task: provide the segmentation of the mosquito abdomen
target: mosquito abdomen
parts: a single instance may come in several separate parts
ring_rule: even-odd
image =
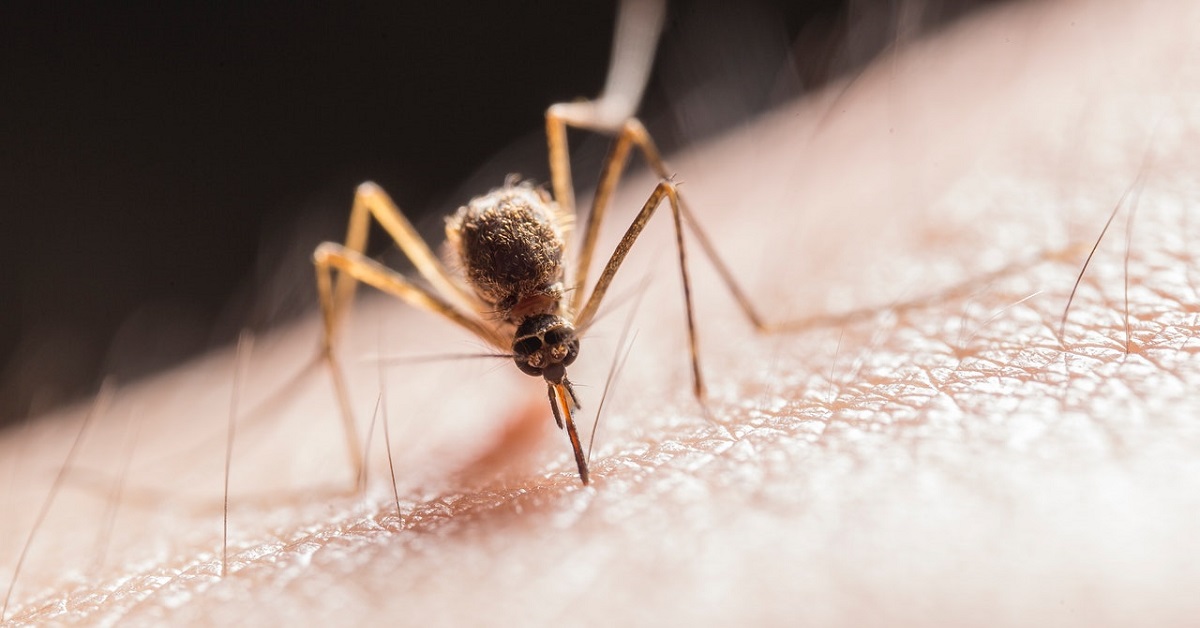
[[[534,300],[556,309],[562,292],[564,236],[564,228],[554,203],[545,192],[527,183],[509,184],[471,200],[447,220],[447,235],[465,278],[481,299],[496,307],[505,318],[521,303]]]

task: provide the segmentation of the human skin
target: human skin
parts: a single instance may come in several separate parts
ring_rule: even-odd
[[[626,299],[586,336],[570,376],[580,387],[585,435],[631,307],[636,338],[598,433],[590,486],[580,485],[565,437],[553,427],[543,385],[501,361],[391,364],[383,370],[400,514],[376,425],[366,495],[355,494],[327,370],[308,365],[319,341],[316,319],[256,339],[245,360],[231,473],[228,574],[221,575],[221,496],[235,352],[232,348],[160,377],[121,388],[93,421],[18,579],[7,618],[16,622],[280,624],[742,624],[1183,624],[1198,616],[1200,463],[1197,259],[1194,246],[1200,54],[1190,32],[1200,16],[1197,4],[1096,2],[1028,3],[981,15],[878,64],[850,84],[795,102],[726,137],[669,158],[693,211],[767,319],[808,321],[793,334],[755,335],[694,243],[689,250],[712,420],[691,397],[681,296],[666,213],[643,236],[610,299]],[[448,323],[362,291],[339,350],[362,434],[382,389],[376,357],[475,351],[472,340]],[[87,409],[79,406],[5,433],[0,441],[0,573],[9,573]],[[600,248],[611,247],[655,182],[643,174],[624,182]],[[1083,259],[1121,198],[1126,200],[1080,285],[1061,336],[1060,319]],[[1125,224],[1137,200],[1127,258]]]

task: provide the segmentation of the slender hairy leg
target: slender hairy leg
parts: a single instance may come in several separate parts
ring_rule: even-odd
[[[577,314],[577,325],[582,329],[592,320],[618,267],[664,195],[671,200],[684,289],[690,353],[693,372],[693,393],[704,406],[705,388],[701,369],[683,235],[683,216],[687,216],[687,223],[700,241],[702,249],[717,269],[720,276],[751,323],[760,332],[782,330],[765,325],[748,298],[682,201],[673,183],[669,182],[671,173],[649,133],[637,118],[629,117],[624,120],[605,160],[589,214],[584,227],[575,269],[570,311]],[[623,237],[588,299],[583,306],[584,290],[600,227],[612,196],[625,169],[631,149],[635,144],[657,176],[663,179]],[[570,103],[553,105],[546,112],[549,155],[553,185],[561,206],[572,212],[574,208],[574,195],[571,183],[566,134],[567,126],[603,131],[612,123],[603,119],[604,112],[600,106],[587,107]]]
[[[632,145],[637,144],[660,178],[670,179],[663,162],[644,127],[637,118],[628,118],[622,125],[604,161],[600,178],[582,234],[573,281],[573,292],[571,300],[571,312],[578,312],[582,304],[591,260],[594,255],[599,230],[611,198],[624,172]],[[596,128],[590,119],[577,114],[573,115],[568,104],[559,104],[548,108],[546,115],[551,169],[557,195],[573,199],[573,193],[570,187],[569,163],[566,158],[566,126],[592,129]],[[565,191],[559,192],[559,180],[565,180]]]
[[[630,117],[624,121],[605,160],[589,214],[583,230],[573,285],[570,311],[578,313],[578,325],[584,328],[594,315],[617,267],[640,232],[661,195],[657,189],[627,232],[605,270],[587,303],[582,309],[588,272],[595,250],[599,229],[613,194],[627,163],[631,147],[636,146],[657,176],[665,180],[670,179],[671,173],[649,133],[638,119]],[[686,300],[690,351],[692,359],[695,396],[703,402],[704,386],[699,363],[690,285],[686,268],[682,230],[685,221],[700,243],[702,250],[716,268],[721,279],[755,329],[760,332],[784,331],[804,325],[805,321],[799,323],[769,324],[765,323],[679,195],[674,185],[664,181],[670,190],[669,195],[675,220],[678,246]],[[552,174],[556,195],[561,199],[573,200],[566,144],[566,126],[589,129],[603,129],[602,123],[591,117],[595,111],[575,109],[573,104],[557,104],[547,110],[547,133]]]
[[[438,314],[455,323],[502,351],[508,351],[512,348],[507,346],[503,337],[492,328],[431,290],[413,283],[402,275],[351,249],[335,243],[325,242],[318,246],[314,254],[314,262],[316,266],[318,294],[322,310],[326,337],[331,336],[335,331],[334,326],[337,321],[337,302],[331,275],[333,268],[357,281],[361,281],[392,295],[415,307]]]
[[[671,179],[672,173],[645,127],[637,118],[629,118],[622,125],[605,160],[589,214],[583,230],[573,286],[571,311],[579,313],[585,293],[584,289],[600,226],[609,204],[626,166],[631,148],[635,145],[654,173],[663,180]],[[676,192],[678,210],[705,255],[749,322],[759,333],[781,333],[805,329],[821,322],[828,322],[829,317],[769,322],[760,314],[693,214],[682,195]],[[565,179],[567,194],[571,193],[569,167],[566,163],[565,128],[571,126],[587,129],[602,129],[598,123],[586,117],[591,112],[572,110],[573,104],[552,106],[547,112],[547,128],[550,145],[551,167],[557,194],[559,178]],[[834,317],[839,320],[855,318],[873,312],[864,310]]]
[[[361,483],[363,460],[356,438],[357,428],[348,394],[344,375],[333,351],[338,320],[352,295],[356,282],[361,281],[397,297],[413,306],[441,315],[503,351],[509,349],[496,331],[431,290],[413,283],[398,273],[387,268],[349,247],[325,241],[314,252],[316,279],[324,324],[322,353],[330,368],[333,385],[342,417],[347,441],[348,454],[355,471],[354,475]],[[356,223],[352,217],[350,240],[361,247],[365,233],[365,228],[359,233],[354,232]],[[339,272],[340,278],[335,289],[331,272],[336,268]],[[417,237],[418,247],[428,254],[428,247]],[[357,211],[361,204],[355,203],[355,216],[362,215]],[[407,253],[412,244],[401,244]],[[397,213],[404,225],[409,224]],[[398,245],[407,241],[397,240]]]
[[[381,225],[404,254],[410,259],[421,276],[432,284],[437,292],[462,306],[479,306],[479,300],[455,281],[442,263],[420,236],[410,222],[381,188],[374,183],[365,182],[357,188],[348,226],[344,249],[360,255],[365,252],[371,216]],[[354,292],[358,278],[351,272],[348,277],[340,273],[329,309],[322,303],[326,318],[324,346],[327,352],[333,344],[339,318],[344,316]]]
[[[668,181],[662,181],[656,187],[617,245],[593,288],[587,301],[576,320],[577,329],[586,329],[592,321],[617,271],[648,222],[665,197],[669,202],[674,221],[681,276],[683,284],[690,353],[693,373],[693,393],[702,403],[706,394],[699,360],[691,285],[687,269],[685,245],[683,237],[683,222],[679,196],[674,184]]]
[[[363,281],[416,307],[440,314],[502,350],[508,349],[496,332],[473,316],[465,313],[467,309],[482,309],[479,300],[453,279],[446,268],[387,194],[377,184],[366,182],[357,186],[344,245],[327,242],[320,245],[314,253],[318,290],[324,323],[322,354],[330,369],[334,390],[343,420],[349,457],[361,483],[363,459],[356,438],[357,429],[344,377],[333,351],[340,322],[349,308],[358,282]],[[380,224],[421,275],[434,287],[431,291],[418,285],[364,256],[372,216]],[[336,286],[331,276],[334,267],[339,271]]]
[[[661,179],[670,179],[672,174],[651,136],[638,119],[632,118],[626,120],[605,161],[600,182],[594,197],[593,206],[584,230],[577,272],[576,292],[573,303],[577,308],[582,299],[582,288],[594,249],[600,225],[608,203],[623,172],[631,144],[636,145],[653,172]],[[720,278],[757,331],[765,333],[785,331],[798,327],[799,323],[767,323],[755,309],[752,303],[697,221],[681,195],[677,195],[679,211],[683,216],[687,225],[697,239],[703,252],[717,270]],[[567,124],[590,128],[586,121],[568,121]]]
[[[563,209],[573,214],[575,201],[571,177],[565,124],[604,133],[616,133],[635,113],[646,85],[652,65],[665,10],[665,0],[623,0],[618,10],[609,69],[604,88],[599,98],[589,101],[557,104],[549,107],[546,116],[549,157],[554,197]]]

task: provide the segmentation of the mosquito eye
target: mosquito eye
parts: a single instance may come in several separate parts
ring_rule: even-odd
[[[568,352],[562,363],[563,365],[568,366],[572,364],[577,358],[579,351],[579,341],[574,339],[568,346]]]
[[[565,335],[561,329],[552,329],[544,334],[543,337],[545,344],[551,346],[560,344],[563,340]]]
[[[513,348],[515,354],[527,356],[537,351],[542,345],[542,341],[538,338],[534,336],[530,336],[522,339],[514,343]]]

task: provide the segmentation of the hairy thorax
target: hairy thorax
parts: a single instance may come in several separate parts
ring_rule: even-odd
[[[563,270],[562,261],[567,224],[557,206],[547,193],[527,182],[517,183],[510,180],[504,186],[472,200],[447,219],[446,232],[453,260],[480,299],[494,307],[498,318],[515,323],[535,314],[558,314],[562,293]]]

